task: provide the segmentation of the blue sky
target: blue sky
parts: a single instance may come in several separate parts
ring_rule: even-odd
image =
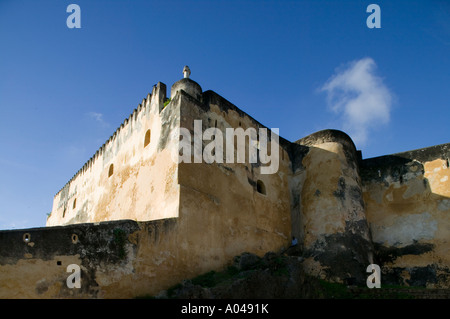
[[[53,197],[98,149],[160,80],[169,87],[182,77],[182,67],[189,64],[192,79],[198,82],[204,90],[213,90],[268,127],[279,128],[280,136],[293,141],[322,129],[332,128],[344,130],[352,137],[365,158],[405,151],[450,142],[449,116],[450,94],[450,3],[444,1],[318,0],[290,1],[100,1],[89,0],[17,1],[0,0],[0,178],[0,229],[42,227],[52,206]],[[81,7],[81,29],[68,29],[66,7],[73,2]],[[379,4],[381,11],[381,29],[369,29],[366,24],[368,4]]]

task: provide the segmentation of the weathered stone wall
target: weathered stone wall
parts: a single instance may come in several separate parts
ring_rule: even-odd
[[[298,229],[305,258],[305,265],[311,274],[331,281],[364,283],[367,277],[365,271],[368,265],[372,263],[373,251],[362,195],[358,154],[351,139],[345,133],[334,130],[326,130],[315,133],[296,142],[302,148],[295,154],[300,157],[295,160],[297,168],[295,176],[297,183],[292,183],[299,188],[296,196],[300,196],[298,211],[300,224]]]
[[[363,183],[363,192],[366,205],[366,214],[370,227],[377,254],[375,260],[382,268],[384,281],[396,284],[450,288],[450,170],[449,166],[450,144],[445,144],[428,148],[369,159],[363,161],[361,171]]]
[[[153,295],[174,285],[184,279],[199,275],[204,269],[208,269],[209,259],[204,256],[197,244],[217,235],[219,229],[204,226],[202,233],[192,233],[188,219],[173,218],[146,222],[138,222],[127,220],[97,223],[79,224],[32,229],[0,231],[0,298],[130,298],[147,295]],[[67,268],[71,263],[81,267],[81,288],[68,288],[66,281],[71,272],[67,272]],[[29,241],[23,240],[26,235]]]
[[[111,282],[128,274],[132,273],[132,260],[136,253],[136,247],[125,239],[139,228],[135,222],[126,221],[96,224],[81,224],[21,230],[0,231],[0,298],[69,298],[74,297],[97,298],[108,295],[107,281]],[[66,267],[71,264],[75,264],[81,267],[81,289],[69,289],[66,284],[66,280],[69,274]]]
[[[173,140],[172,130],[179,125],[179,116],[180,110],[175,107],[162,109],[166,93],[165,84],[159,83],[153,91],[119,128],[99,150],[67,184],[54,196],[53,209],[46,222],[48,226],[127,219],[145,221],[178,216],[178,208],[179,190],[177,180],[177,163],[171,160],[171,149],[177,147],[178,139]]]
[[[226,128],[258,129],[265,127],[213,92],[203,92],[203,104],[181,92],[179,96],[181,106],[181,126],[190,130],[192,136],[194,136],[194,120],[202,120],[203,129],[215,127],[224,134],[224,146],[223,163],[181,163],[179,167],[180,199],[180,219],[189,223],[192,233],[202,237],[205,228],[216,229],[207,240],[202,242],[199,237],[191,243],[199,248],[193,250],[200,253],[198,260],[206,258],[210,260],[208,266],[214,268],[223,266],[224,262],[245,251],[250,251],[261,256],[268,251],[278,251],[289,246],[291,233],[290,199],[288,177],[291,172],[286,151],[279,145],[276,150],[279,160],[279,168],[275,174],[261,174],[261,162],[251,163],[247,160],[243,163],[227,163],[225,159]],[[265,193],[258,192],[257,181],[264,183]],[[203,147],[211,141],[203,141]],[[248,153],[248,139],[245,148]],[[272,147],[270,141],[267,149]]]

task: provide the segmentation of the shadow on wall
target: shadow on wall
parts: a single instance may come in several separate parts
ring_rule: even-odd
[[[437,147],[417,151],[385,156],[364,160],[361,164],[361,173],[367,219],[370,227],[375,249],[374,262],[381,266],[383,282],[387,284],[450,288],[450,257],[447,249],[450,225],[449,215],[450,209],[450,198],[445,195],[449,188],[444,184],[448,179],[449,172],[448,159],[445,155],[446,147],[441,147],[441,154],[436,154]]]
[[[366,219],[359,172],[359,154],[350,138],[343,132],[329,130],[320,132],[301,140],[291,148],[293,174],[291,190],[292,194],[292,234],[300,239],[300,245],[308,273],[326,280],[338,282],[354,282],[362,285],[367,278],[366,269],[373,259],[373,248],[368,225]]]

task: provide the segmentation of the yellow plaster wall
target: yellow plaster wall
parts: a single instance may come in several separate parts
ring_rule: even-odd
[[[380,266],[388,268],[407,268],[436,266],[438,274],[443,269],[450,267],[450,247],[449,243],[450,235],[450,170],[447,166],[448,160],[440,158],[422,162],[412,160],[405,165],[406,171],[402,174],[401,179],[388,175],[383,177],[383,182],[373,180],[365,181],[364,186],[364,198],[366,205],[366,213],[374,242],[384,247],[395,248],[414,247],[418,245],[428,244],[433,246],[431,250],[423,253],[412,252],[398,257]],[[439,287],[448,287],[450,283],[448,276],[444,276],[434,286]],[[410,275],[406,271],[404,277],[406,285]]]
[[[149,96],[139,107],[100,149],[99,153],[71,180],[67,184],[54,198],[52,211],[47,220],[47,226],[51,226],[125,219],[143,221],[174,217],[178,216],[178,207],[179,191],[177,179],[177,163],[171,160],[171,149],[177,146],[178,140],[173,140],[169,134],[166,147],[161,150],[159,146],[165,113],[171,110],[165,109],[159,112],[160,106],[158,100]],[[150,129],[151,135],[150,143],[144,147],[145,133]],[[113,164],[113,174],[109,177],[109,167]]]

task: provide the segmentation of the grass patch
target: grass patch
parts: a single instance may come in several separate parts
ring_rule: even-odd
[[[177,284],[173,286],[168,289],[167,290],[167,296],[168,298],[172,298],[174,295],[176,290],[181,288],[182,286],[181,284]]]
[[[321,289],[320,297],[330,299],[414,299],[414,296],[406,290],[414,289],[419,291],[427,288],[419,287],[414,287],[394,285],[384,285],[380,288],[375,288],[371,289],[367,287],[363,286],[358,287],[357,290],[351,290],[344,284],[328,282],[320,279],[319,282]]]
[[[324,280],[319,280],[319,283],[321,287],[322,291],[322,296],[323,298],[334,299],[351,299],[353,296],[349,290],[348,290],[347,286],[343,284],[337,283],[328,282]]]
[[[277,256],[274,260],[274,269],[273,274],[275,274],[277,276],[289,276],[289,271],[287,268],[286,260],[282,257],[281,256]]]
[[[191,282],[195,285],[199,285],[203,287],[210,288],[214,287],[233,278],[234,277],[239,274],[239,270],[233,266],[229,266],[226,270],[221,272],[211,271],[191,279]]]
[[[424,290],[428,289],[426,287],[414,286],[408,286],[394,285],[382,284],[381,287],[381,289],[409,289],[420,290]]]
[[[198,276],[190,280],[195,285],[199,285],[203,287],[209,287],[207,288],[214,287],[217,283],[216,279],[215,277],[216,273],[215,271],[211,271],[204,274]]]

